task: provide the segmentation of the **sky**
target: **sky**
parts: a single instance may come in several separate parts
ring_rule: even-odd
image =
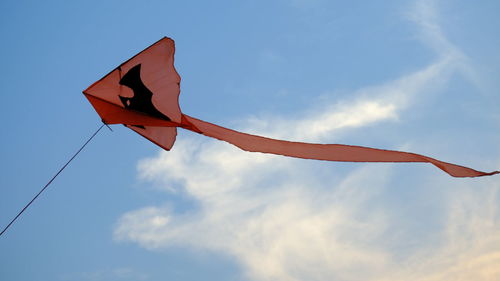
[[[4,106],[0,114],[5,123],[1,141],[0,226],[4,227],[102,123],[80,91],[135,54],[166,35],[176,41],[175,67],[182,77],[180,103],[183,113],[206,121],[245,132],[294,141],[349,144],[414,152],[488,172],[500,169],[500,37],[499,1],[434,0],[374,1],[282,0],[266,1],[0,1],[0,78],[0,92]],[[232,145],[181,130],[172,151],[164,151],[121,125],[103,130],[0,239],[0,280],[122,281],[129,280],[239,280],[244,281],[353,280],[500,280],[500,177],[454,178],[429,164],[386,164],[340,163],[289,158],[241,151]]]

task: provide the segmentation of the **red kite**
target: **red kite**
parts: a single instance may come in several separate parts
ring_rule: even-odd
[[[444,162],[425,156],[413,153],[339,144],[317,144],[279,140],[243,133],[215,125],[189,116],[182,113],[179,106],[178,99],[180,92],[180,77],[174,67],[174,59],[175,45],[172,39],[165,37],[160,40],[125,62],[83,91],[105,124],[123,124],[154,143],[166,150],[170,150],[175,142],[178,127],[186,129],[230,143],[246,151],[268,153],[300,158],[334,161],[355,162],[426,162],[434,165],[454,177],[474,177],[494,175],[500,172],[496,171],[488,173],[457,165]]]

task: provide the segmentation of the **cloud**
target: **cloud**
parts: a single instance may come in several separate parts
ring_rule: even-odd
[[[349,131],[376,124],[385,121],[396,121],[401,111],[416,103],[427,96],[437,92],[443,88],[457,69],[457,60],[448,57],[440,59],[426,67],[422,69],[383,84],[360,89],[351,94],[354,98],[314,107],[299,117],[295,116],[287,116],[286,119],[279,116],[267,116],[260,118],[253,117],[249,119],[242,129],[247,132],[264,135],[270,137],[300,141],[316,142],[336,140],[333,137]]]
[[[456,46],[447,39],[440,23],[441,18],[438,12],[438,8],[440,1],[434,0],[419,0],[414,2],[413,7],[407,15],[408,19],[414,22],[418,28],[418,36],[421,42],[429,47],[443,60],[447,60],[454,63],[456,70],[464,76],[468,81],[473,83],[478,88],[484,88],[484,84],[483,80],[474,69],[471,65],[472,63],[470,59]]]
[[[272,157],[263,156],[264,160],[256,160],[247,164],[231,166],[230,172],[215,158],[202,158],[190,167],[191,173],[199,176],[191,177],[175,171],[172,179],[184,182],[185,191],[199,203],[199,209],[183,214],[177,214],[170,207],[148,207],[125,214],[118,223],[115,233],[117,239],[134,241],[151,250],[180,244],[189,247],[206,249],[223,253],[236,258],[245,265],[249,277],[258,280],[299,280],[313,274],[325,277],[333,272],[350,271],[361,264],[375,268],[388,257],[367,239],[366,233],[373,237],[379,236],[383,233],[386,224],[383,214],[366,214],[358,212],[369,197],[366,190],[373,192],[384,184],[387,169],[381,168],[375,169],[377,176],[372,169],[361,169],[351,174],[348,178],[332,182],[331,185],[313,186],[320,184],[311,171],[300,173],[301,163],[296,161],[282,161]],[[169,166],[186,167],[187,163],[176,157],[165,156],[143,162],[142,169],[148,171],[149,165],[166,167],[158,175],[164,175]],[[243,163],[247,157],[244,152],[233,151],[233,162]],[[193,143],[183,142],[183,149],[197,150]],[[269,182],[264,179],[275,177],[276,172],[283,179],[277,184],[275,179]],[[316,263],[320,259],[322,264],[312,268],[303,265]],[[213,147],[205,149],[216,149],[216,153],[226,153],[222,146],[217,149]],[[253,172],[258,172],[259,176],[252,181]],[[295,172],[287,176],[286,172]]]
[[[309,168],[297,161],[289,161],[285,164],[271,156],[263,156],[268,163],[255,164],[258,160],[246,167],[238,165],[229,171],[214,158],[208,159],[203,157],[190,167],[190,175],[202,174],[193,178],[187,174],[174,172],[166,185],[179,180],[184,182],[185,192],[200,205],[187,213],[178,213],[171,207],[148,207],[125,214],[120,220],[115,231],[116,239],[136,242],[149,249],[160,249],[174,245],[214,251],[235,258],[246,270],[247,277],[252,280],[354,280],[492,280],[500,274],[497,267],[500,256],[500,213],[497,207],[499,184],[490,179],[474,186],[450,186],[449,199],[440,203],[448,204],[443,225],[438,230],[438,242],[430,242],[402,257],[396,245],[402,241],[416,238],[411,233],[394,238],[393,233],[405,227],[404,218],[395,219],[383,202],[373,205],[372,200],[385,190],[391,172],[391,168],[369,165],[356,169],[345,178],[327,177],[322,184],[313,171],[300,171]],[[162,153],[160,157],[143,162],[141,170],[148,171],[148,165],[165,167],[152,177],[170,175],[171,166],[187,168],[190,164],[175,156],[173,158]],[[201,148],[189,142],[182,142],[183,150],[195,151]],[[246,161],[245,152],[232,151],[236,161]],[[437,190],[447,187],[437,180],[433,187]],[[266,182],[265,178],[275,177],[276,173],[280,181]],[[225,152],[221,146],[216,152]],[[208,183],[205,177],[213,178]]]
[[[405,181],[403,185],[392,177],[393,165],[357,165],[344,169],[333,169],[327,164],[263,154],[244,152],[223,142],[212,141],[197,135],[180,136],[173,151],[160,153],[139,163],[139,173],[142,180],[154,182],[164,191],[188,198],[195,204],[188,210],[178,210],[172,201],[162,206],[150,206],[125,213],[116,224],[114,236],[117,241],[132,241],[148,249],[154,250],[177,246],[208,250],[234,258],[243,267],[246,278],[253,280],[489,280],[500,278],[500,271],[496,268],[500,259],[500,231],[498,201],[499,182],[492,178],[459,183],[448,178],[417,174],[418,179],[414,185],[427,185],[428,190],[441,190],[442,198],[436,198],[436,194],[423,192],[411,202],[419,207],[412,212],[404,211],[407,206],[389,205],[388,192],[399,184],[401,189],[412,189],[412,183]],[[414,105],[423,97],[442,90],[454,73],[470,68],[461,52],[446,39],[437,21],[439,17],[433,1],[418,1],[412,15],[421,30],[422,40],[436,51],[438,58],[426,67],[382,84],[364,88],[354,92],[351,99],[315,107],[299,116],[253,118],[241,123],[242,130],[285,139],[312,141],[335,140],[346,134],[383,122],[395,122],[403,111]],[[441,208],[443,220],[435,225],[427,224],[425,231],[434,233],[434,237],[421,237],[411,231],[410,223],[413,217],[426,212],[430,205]],[[414,239],[421,241],[419,247],[402,249]]]
[[[494,280],[500,278],[500,270],[497,266],[500,262],[500,227],[499,223],[500,215],[498,204],[498,193],[500,185],[491,180],[487,190],[477,192],[469,189],[460,193],[451,200],[450,210],[444,234],[444,245],[434,254],[433,259],[423,264],[431,270],[428,280]],[[438,267],[435,265],[443,265]]]
[[[419,36],[422,42],[433,49],[440,57],[455,57],[459,58],[463,56],[462,52],[448,40],[444,34],[441,26],[439,22],[441,19],[438,10],[439,2],[434,0],[422,0],[414,2],[414,7],[408,15],[409,19],[415,22],[419,29]]]
[[[390,269],[392,273],[390,278],[379,280],[426,280],[430,281],[447,280],[497,280],[500,276],[498,265],[500,261],[500,211],[498,207],[500,184],[492,179],[488,179],[483,185],[488,188],[471,188],[464,184],[452,187],[456,191],[446,194],[451,197],[444,203],[448,203],[444,227],[440,233],[439,242],[420,250],[404,262],[395,263]]]

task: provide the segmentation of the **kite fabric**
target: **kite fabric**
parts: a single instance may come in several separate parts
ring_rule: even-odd
[[[488,173],[457,165],[440,161],[429,157],[413,153],[339,144],[317,144],[279,140],[243,133],[229,129],[185,115],[181,112],[178,101],[180,90],[180,77],[174,66],[175,45],[172,39],[165,37],[122,64],[82,92],[95,109],[105,124],[122,124],[166,150],[170,150],[175,142],[178,127],[182,128],[230,143],[246,151],[267,153],[300,158],[332,161],[353,162],[415,162],[430,163],[454,177],[474,177],[494,175],[500,172],[496,171]]]

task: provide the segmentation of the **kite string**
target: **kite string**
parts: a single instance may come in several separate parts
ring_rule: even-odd
[[[2,231],[0,234],[0,237],[17,219],[41,194],[55,179],[69,164],[85,147],[99,132],[106,124],[103,123],[93,134],[78,150],[64,165],[45,185],[32,199],[29,203],[24,206],[24,207],[10,222]]]

